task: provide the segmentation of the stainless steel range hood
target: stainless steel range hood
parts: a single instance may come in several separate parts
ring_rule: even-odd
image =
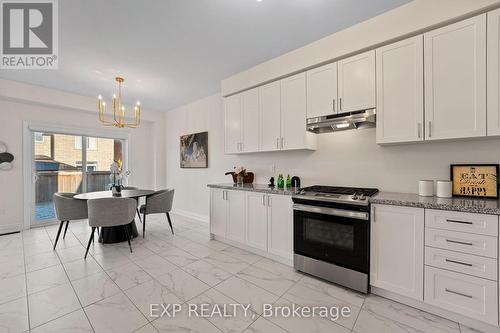
[[[373,128],[376,124],[376,109],[367,109],[369,110],[364,110],[333,115],[310,118],[307,119],[307,130],[317,134],[333,132],[354,129]]]

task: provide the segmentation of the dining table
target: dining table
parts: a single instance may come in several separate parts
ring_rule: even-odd
[[[102,191],[82,193],[74,196],[74,199],[79,200],[89,200],[105,198],[130,198],[138,200],[142,197],[146,197],[156,192],[154,190],[140,189],[130,189],[128,190],[122,189],[120,195],[113,194],[112,191]],[[99,242],[104,244],[117,243],[127,241],[124,231],[122,226],[117,226],[113,227],[100,227]],[[134,238],[138,236],[138,233],[134,218],[127,226],[129,228],[131,236]]]

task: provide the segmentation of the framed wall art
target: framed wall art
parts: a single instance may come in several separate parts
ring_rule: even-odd
[[[184,135],[180,137],[180,168],[208,168],[208,132],[201,132],[192,134]]]
[[[498,186],[499,164],[452,164],[450,167],[450,178],[453,184],[453,196],[466,197],[470,197],[493,198],[498,199]]]

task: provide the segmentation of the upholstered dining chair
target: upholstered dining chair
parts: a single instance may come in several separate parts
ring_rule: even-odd
[[[143,215],[142,223],[143,225],[143,239],[145,235],[146,216],[152,214],[165,213],[173,235],[174,233],[171,219],[169,214],[171,210],[174,196],[174,189],[164,189],[156,192],[146,197],[146,203],[140,207],[140,211]]]
[[[138,216],[141,223],[142,223],[141,214],[140,216],[139,208],[140,202],[140,198],[137,198],[135,199],[137,203],[136,210]],[[126,190],[135,190],[139,189],[137,187],[129,186],[125,186],[121,189]]]
[[[68,227],[70,220],[76,220],[87,219],[88,215],[87,202],[84,200],[77,200],[73,198],[77,194],[73,193],[68,193],[58,192],[53,195],[53,200],[55,208],[56,216],[60,223],[56,238],[54,244],[53,249],[55,250],[59,238],[64,224],[65,222],[66,224],[63,237],[64,240]]]
[[[85,254],[85,260],[87,256],[89,249],[94,237],[95,229],[101,227],[110,227],[123,226],[123,231],[125,234],[131,252],[132,254],[131,237],[131,232],[128,226],[134,218],[136,213],[136,206],[137,204],[135,200],[130,198],[120,198],[109,198],[93,199],[88,201],[88,218],[89,226],[92,228]]]

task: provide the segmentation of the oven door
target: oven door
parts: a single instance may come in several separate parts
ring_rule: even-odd
[[[294,253],[335,264],[364,273],[369,273],[369,212],[351,210],[345,209],[313,206],[298,204],[294,204]]]

